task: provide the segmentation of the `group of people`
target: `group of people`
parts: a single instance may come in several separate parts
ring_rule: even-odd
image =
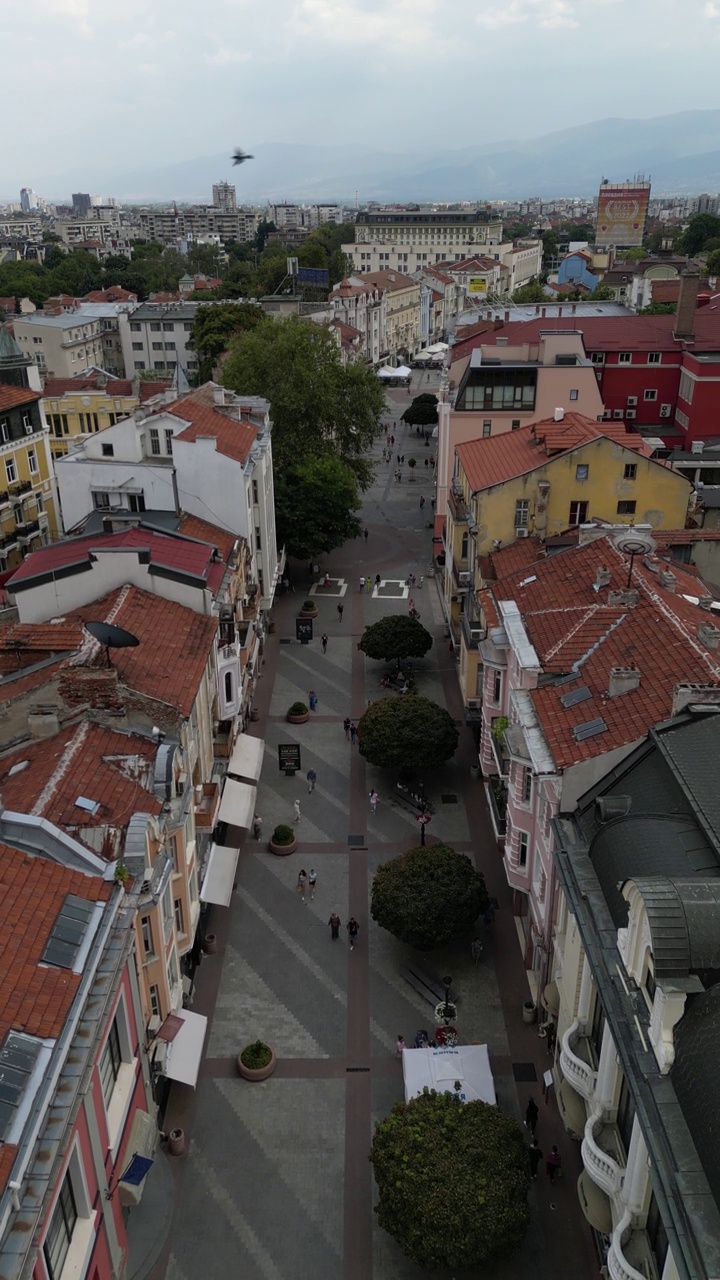
[[[346,925],[349,941],[350,950],[352,951],[358,938],[359,930],[359,925],[355,918],[351,916]],[[328,922],[331,932],[331,940],[338,940],[340,931],[342,923],[341,919],[337,912],[333,911]]]
[[[525,1126],[529,1129],[532,1136],[532,1141],[528,1151],[531,1179],[535,1179],[544,1154],[535,1135],[539,1114],[539,1109],[534,1099],[530,1097],[525,1114]],[[557,1145],[552,1145],[551,1151],[546,1160],[546,1174],[551,1185],[561,1173],[562,1162]]]
[[[354,745],[357,739],[357,728],[355,722],[348,717],[346,717],[343,724],[346,740],[350,741],[351,745]]]

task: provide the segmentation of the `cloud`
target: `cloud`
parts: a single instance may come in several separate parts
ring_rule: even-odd
[[[475,17],[478,24],[489,29],[499,29],[505,26],[531,22],[541,28],[577,28],[580,24],[574,16],[575,6],[568,0],[511,0],[502,7],[490,5]]]
[[[720,8],[717,4],[710,2],[705,4],[703,12],[705,17],[712,19],[716,18],[720,18]]]
[[[437,0],[383,0],[379,6],[364,0],[299,0],[294,10],[293,21],[299,33],[306,37],[323,40],[327,43],[352,47],[369,46],[373,52],[384,52],[390,49],[407,51],[409,47],[425,46],[428,51],[436,50],[444,35],[449,34],[442,18],[442,11]]]
[[[224,47],[216,50],[212,53],[205,55],[205,60],[208,64],[223,67],[221,66],[236,65],[246,63],[251,60],[251,54],[245,50],[238,50]]]

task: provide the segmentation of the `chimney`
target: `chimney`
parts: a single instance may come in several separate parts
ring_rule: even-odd
[[[571,308],[571,315],[576,315],[577,305],[576,303],[572,303]]]
[[[700,277],[699,273],[691,271],[683,271],[680,276],[680,287],[675,318],[674,336],[678,339],[694,340],[694,328]]]
[[[547,314],[547,309],[544,305],[541,309],[540,313],[542,318],[545,318]]]
[[[677,580],[675,574],[670,570],[661,570],[658,575],[658,584],[673,593],[675,592]]]
[[[641,673],[637,668],[633,667],[624,668],[620,667],[613,667],[610,671],[608,694],[611,699],[638,689],[641,681]]]
[[[713,596],[709,595],[701,595],[698,600],[699,607],[706,611],[711,611],[714,600]]]
[[[655,574],[659,574],[660,568],[660,561],[658,556],[651,554],[649,554],[644,557],[644,567],[649,571]]]
[[[509,323],[510,319],[510,312],[509,310],[505,310],[504,315],[504,319],[505,323]]]
[[[59,732],[60,724],[58,708],[49,708],[38,707],[28,713],[28,726],[31,737],[38,740],[54,737]]]
[[[594,587],[598,591],[603,588],[609,586],[611,579],[611,572],[608,567],[602,566],[597,568]]]
[[[639,602],[639,592],[636,588],[610,591],[608,595],[608,604],[611,606],[621,606],[634,607]]]
[[[560,407],[556,407],[554,411],[554,421],[559,422],[563,421],[564,417],[564,408]]]
[[[225,389],[221,386],[216,386],[213,390],[213,401],[215,405],[223,406],[225,402]]]
[[[113,534],[113,524],[111,516],[102,516],[102,530],[104,534]]]
[[[717,686],[688,683],[680,683],[674,686],[671,716],[675,717],[688,706],[717,706],[720,702],[720,690]]]
[[[699,641],[712,651],[717,651],[720,640],[720,630],[713,624],[704,622],[699,624],[697,633]]]

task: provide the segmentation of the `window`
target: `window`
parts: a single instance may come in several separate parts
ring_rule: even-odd
[[[638,399],[636,395],[629,395],[626,402],[628,406],[632,407],[637,405]]]
[[[461,544],[461,552],[460,554],[462,560],[467,559],[469,542],[469,535],[468,531],[464,531],[462,535]]]
[[[92,495],[94,508],[97,510],[109,510],[110,506],[110,496],[109,492],[101,491],[93,491]]]
[[[502,686],[502,675],[500,671],[495,671],[493,674],[493,701],[497,704],[499,704],[501,700]]]
[[[578,464],[576,467],[576,480],[581,481],[587,480],[589,476],[589,464]]]
[[[624,480],[635,480],[637,475],[637,464],[626,464],[624,468]]]
[[[613,418],[616,420],[621,420],[624,415],[624,410],[620,409],[614,409],[613,412]]]
[[[603,365],[605,362],[605,352],[595,352],[590,355],[591,362],[596,365]]]
[[[109,443],[102,443],[101,448],[103,458],[104,457],[114,457],[114,448],[113,444]]]
[[[152,455],[159,456],[161,452],[160,444],[159,429],[155,428],[149,429],[150,449]]]
[[[106,1107],[109,1105],[119,1073],[122,1060],[118,1027],[116,1017],[112,1023],[108,1037],[100,1059],[99,1071],[101,1086]]]
[[[164,345],[166,351],[173,351],[176,349],[176,345],[174,341],[170,342],[166,341]]]
[[[145,370],[146,366],[144,361],[134,361],[134,370],[139,371]]]
[[[128,496],[128,507],[131,512],[142,512],[146,510],[144,494],[140,493],[130,493]]]
[[[38,474],[38,467],[36,451],[33,448],[28,451],[28,463],[30,474]]]
[[[529,518],[529,500],[517,500],[515,504],[515,508],[514,525],[515,529],[524,528],[528,528]]]
[[[648,364],[661,364],[661,353],[657,352],[652,352],[648,354]]]
[[[532,769],[524,767],[522,771],[522,779],[521,794],[522,802],[526,804],[530,803],[532,792]]]
[[[17,472],[15,460],[12,457],[5,460],[6,479],[8,484],[14,484],[17,480]]]
[[[492,420],[483,420],[482,432],[483,438],[488,438],[491,434]]]
[[[30,416],[28,413],[22,413],[22,424],[24,429],[27,434],[33,431],[33,428]]]
[[[644,392],[644,401],[656,401],[658,393],[656,389],[646,389]]]
[[[130,330],[134,332],[141,332],[142,328],[141,324],[137,322],[130,322]]]
[[[192,328],[192,324],[189,322],[184,322],[183,327],[184,331],[186,332],[190,332]]]
[[[2,1080],[2,1094],[0,1098],[0,1141],[4,1141],[15,1119],[17,1108],[20,1104],[33,1072],[41,1047],[40,1042],[11,1032],[7,1036],[0,1052],[0,1080]]]
[[[626,1153],[629,1148],[636,1108],[628,1087],[625,1076],[623,1074],[618,1106],[616,1122]]]
[[[162,341],[153,341],[151,345],[153,351],[163,351],[163,345]]]
[[[689,426],[689,416],[678,408],[675,414],[675,421],[682,429],[687,430]]]
[[[570,503],[569,516],[569,526],[576,526],[585,523],[587,520],[589,503],[586,501],[576,501]]]
[[[632,359],[631,353],[625,352],[620,352],[618,358],[618,364],[630,364]]]
[[[185,934],[182,899],[178,898],[174,900],[174,911],[175,925],[178,933],[181,935]]]
[[[162,327],[164,332],[168,332],[173,333],[174,331],[174,324],[171,322],[164,322]]]
[[[143,342],[132,342],[132,351],[143,351]]]
[[[516,430],[520,428],[521,424],[521,420],[512,420],[511,425],[511,430]]]
[[[527,865],[529,842],[529,833],[521,831],[519,834],[518,857],[518,864],[520,868],[525,868]]]
[[[10,426],[8,418],[5,418],[0,421],[0,437],[3,444],[10,441]]]
[[[155,361],[153,364],[153,370],[165,370],[165,365],[164,361]]]
[[[619,501],[617,505],[617,515],[634,515],[636,510],[636,501]]]
[[[50,1280],[59,1280],[79,1216],[69,1170],[63,1182],[50,1222],[43,1246],[43,1252]]]
[[[153,937],[152,928],[152,922],[149,916],[141,917],[140,925],[144,951],[146,956],[150,956],[154,955]]]
[[[569,397],[570,401],[577,401],[579,397],[579,389],[571,389],[569,393]]]
[[[44,504],[43,495],[38,492],[35,496],[36,503],[38,514],[42,514],[44,511]]]
[[[259,526],[255,526],[255,547],[258,551],[262,549],[261,530]]]
[[[165,450],[168,455],[172,455],[173,435],[173,431],[166,428],[164,433],[165,437]]]
[[[149,994],[151,1010],[153,1016],[157,1017],[161,1017],[161,1007],[159,987],[155,984],[151,984],[149,988]]]
[[[161,332],[161,324],[158,322],[150,322],[150,330],[153,332]]]
[[[259,495],[258,484],[257,480],[253,479],[252,484],[252,498],[253,504],[257,505],[259,501]]]

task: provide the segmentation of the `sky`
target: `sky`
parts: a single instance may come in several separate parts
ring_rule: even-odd
[[[82,183],[77,189],[113,194],[113,176],[198,157],[230,153],[235,144],[254,151],[265,143],[357,144],[391,152],[406,146],[440,148],[537,135],[610,116],[647,117],[720,106],[717,90],[720,49],[720,0],[203,0],[37,0],[0,5],[0,46],[3,50],[4,121],[0,146],[0,198],[16,197],[22,184],[51,197],[65,191],[65,181]]]

